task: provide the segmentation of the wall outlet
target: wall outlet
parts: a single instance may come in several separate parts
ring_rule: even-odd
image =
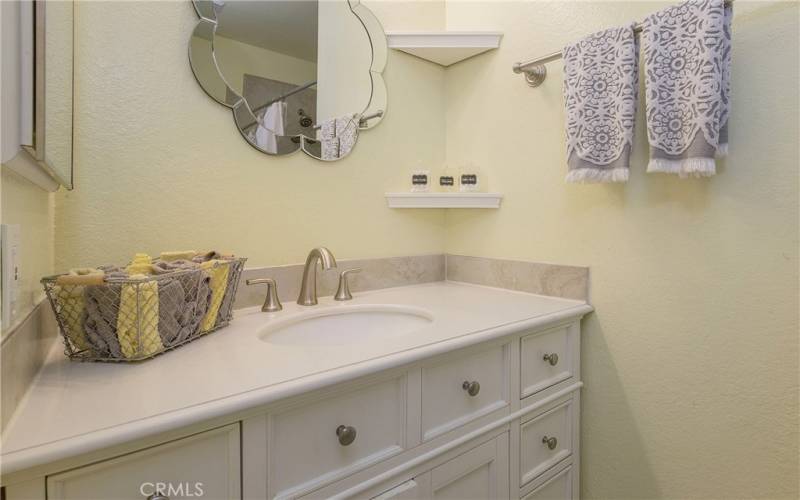
[[[17,224],[3,224],[0,228],[0,259],[2,274],[2,288],[0,292],[2,296],[2,309],[0,313],[3,331],[8,328],[17,320],[19,299],[21,294],[21,227]]]

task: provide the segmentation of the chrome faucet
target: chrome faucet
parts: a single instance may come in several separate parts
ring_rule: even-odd
[[[326,247],[318,247],[311,250],[308,255],[304,268],[300,293],[297,301],[298,305],[309,306],[318,304],[317,298],[316,275],[316,265],[319,260],[324,271],[338,266],[332,253]]]

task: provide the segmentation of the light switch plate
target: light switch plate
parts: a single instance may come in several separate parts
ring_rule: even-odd
[[[2,318],[2,327],[5,330],[17,320],[18,311],[17,307],[21,291],[21,227],[17,224],[3,224],[0,228],[0,261],[2,265],[2,310],[0,314]]]

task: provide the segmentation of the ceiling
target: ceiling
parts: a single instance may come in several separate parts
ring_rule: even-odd
[[[217,34],[245,43],[313,62],[317,61],[317,39],[318,11],[317,0],[273,0],[263,1],[241,0],[226,0],[222,9],[217,13],[218,25]]]

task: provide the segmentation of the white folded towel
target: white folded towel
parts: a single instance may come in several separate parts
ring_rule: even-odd
[[[647,124],[650,153],[648,172],[674,173],[682,176],[712,176],[716,173],[715,156],[725,156],[728,148],[728,119],[730,103],[731,31],[732,9],[720,0],[691,0],[682,4],[668,8],[650,16],[644,22],[643,39],[646,70]]]
[[[277,137],[285,135],[285,128],[287,109],[286,103],[282,101],[278,101],[268,106],[256,130],[255,137],[256,145],[263,150],[272,154],[277,154],[278,150]]]
[[[563,88],[567,119],[566,132],[568,172],[566,182],[627,182],[629,174],[629,159],[632,148],[638,89],[638,48],[632,24],[626,26],[608,29],[591,35],[563,48],[564,70],[564,83]]]

